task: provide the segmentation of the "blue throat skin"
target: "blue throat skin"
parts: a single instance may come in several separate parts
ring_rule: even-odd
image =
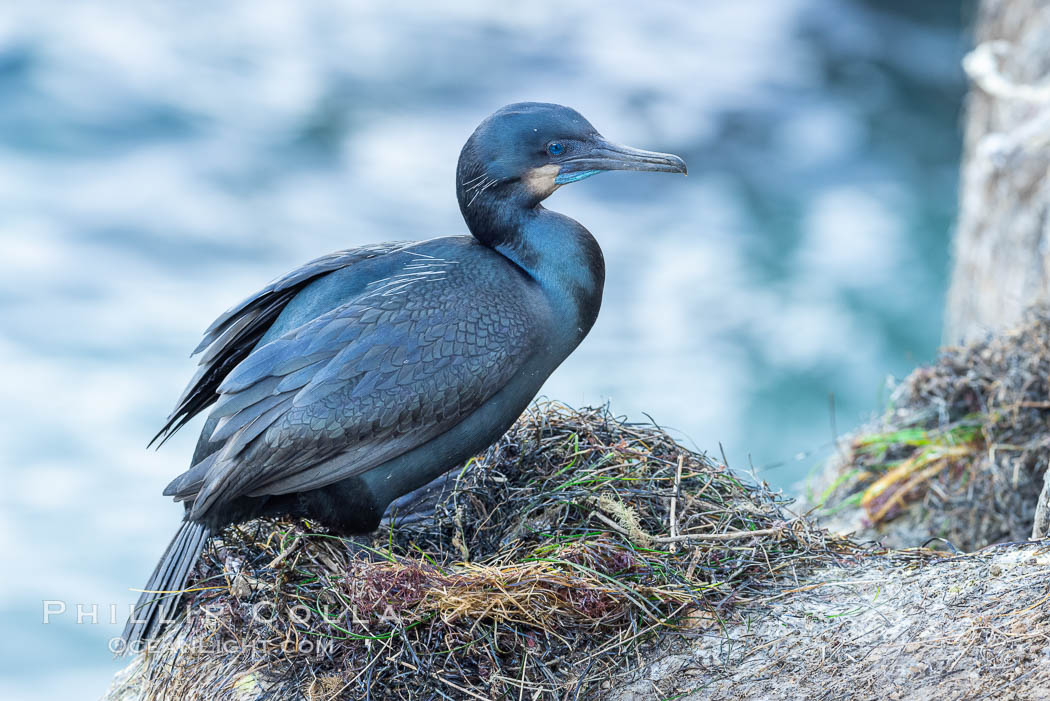
[[[587,170],[574,173],[560,173],[555,178],[554,182],[559,185],[569,184],[570,183],[579,181],[601,173],[603,171],[597,170]]]
[[[604,258],[596,239],[579,223],[540,204],[559,187],[610,170],[686,173],[685,163],[679,157],[611,144],[574,109],[546,103],[514,103],[482,121],[462,149],[456,172],[456,196],[470,235],[380,244],[336,252],[293,270],[221,315],[206,331],[198,348],[201,363],[155,440],[161,443],[197,414],[209,412],[188,468],[163,491],[184,505],[184,520],[149,580],[122,637],[130,650],[157,637],[181,599],[156,592],[182,591],[210,535],[228,525],[263,516],[300,517],[318,521],[336,533],[351,535],[374,531],[388,507],[489,446],[517,419],[548,377],[585,337],[599,313],[605,278]]]

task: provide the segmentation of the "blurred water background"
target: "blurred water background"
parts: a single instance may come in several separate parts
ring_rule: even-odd
[[[181,509],[159,495],[165,483],[186,467],[199,420],[157,453],[143,449],[194,369],[187,355],[213,317],[278,274],[328,251],[381,240],[422,238],[465,232],[454,200],[453,177],[458,150],[478,121],[504,103],[528,99],[569,103],[614,141],[681,154],[689,164],[689,178],[611,174],[563,189],[548,204],[590,227],[604,247],[609,275],[602,314],[588,339],[546,385],[547,395],[577,405],[610,401],[614,410],[644,421],[643,411],[708,451],[723,445],[731,465],[790,489],[832,445],[831,394],[837,431],[844,432],[882,405],[886,377],[933,358],[938,343],[960,148],[961,70],[970,16],[956,1],[756,0],[741,2],[492,3],[475,0],[441,8],[429,3],[244,0],[178,2],[37,0],[0,5],[0,405],[0,549],[4,571],[0,592],[0,698],[95,698],[117,666],[105,648],[174,529]],[[44,599],[67,601],[67,613],[42,626]],[[99,624],[76,623],[76,604],[99,604]],[[111,625],[109,603],[120,605]]]

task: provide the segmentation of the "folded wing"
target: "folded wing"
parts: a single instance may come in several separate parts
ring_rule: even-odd
[[[533,345],[536,325],[516,295],[478,294],[464,298],[463,279],[427,276],[416,270],[414,284],[398,283],[354,300],[254,350],[235,366],[218,387],[219,398],[210,417],[219,419],[209,440],[222,447],[173,483],[167,493],[193,502],[191,517],[201,517],[211,506],[245,495],[280,494],[319,488],[371,469],[442,434],[484,404],[519,371]]]

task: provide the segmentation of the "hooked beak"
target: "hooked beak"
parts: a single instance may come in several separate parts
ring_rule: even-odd
[[[648,151],[611,143],[599,137],[591,149],[585,153],[571,157],[562,162],[560,170],[554,181],[560,185],[580,180],[604,171],[617,170],[678,173],[687,174],[686,164],[680,157],[670,154]]]

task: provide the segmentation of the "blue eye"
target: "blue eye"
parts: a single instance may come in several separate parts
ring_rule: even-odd
[[[550,155],[555,156],[561,155],[565,149],[564,145],[558,142],[551,142],[547,147],[547,151]]]

